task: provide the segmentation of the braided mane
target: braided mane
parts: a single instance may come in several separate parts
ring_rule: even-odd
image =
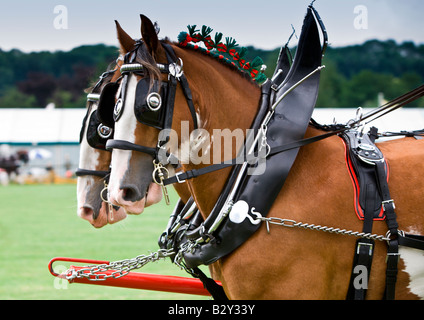
[[[259,84],[265,81],[266,77],[263,73],[264,68],[263,61],[260,57],[257,57],[250,62],[245,60],[244,57],[247,51],[245,47],[240,48],[235,39],[228,37],[225,38],[225,43],[221,42],[223,35],[222,33],[216,33],[213,41],[210,35],[213,29],[203,25],[200,33],[200,30],[196,30],[196,25],[191,26],[187,26],[189,32],[181,32],[178,36],[178,46],[194,49],[206,54],[230,65],[250,76],[252,80],[253,80]],[[200,47],[197,43],[202,42],[206,48]]]

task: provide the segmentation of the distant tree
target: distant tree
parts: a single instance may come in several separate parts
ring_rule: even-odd
[[[31,108],[38,107],[37,101],[35,97],[36,96],[24,94],[17,89],[17,88],[13,87],[5,90],[4,94],[0,96],[0,108]]]
[[[376,106],[378,93],[382,92],[386,99],[392,99],[422,84],[424,79],[424,44],[417,45],[412,42],[405,42],[398,44],[392,40],[385,41],[371,40],[362,44],[343,47],[328,47],[323,62],[327,67],[321,73],[320,90],[316,107],[343,107]],[[25,53],[15,49],[8,51],[0,50],[0,106],[5,107],[43,107],[50,102],[55,102],[57,107],[85,107],[86,89],[98,81],[99,75],[109,68],[114,68],[119,52],[117,47],[100,44],[98,45],[85,45],[66,51]],[[263,50],[249,46],[245,58],[250,61],[257,56],[261,57],[268,68],[264,73],[270,78],[274,72],[280,48],[272,50]],[[423,98],[407,106],[412,107],[424,107]],[[296,39],[289,43],[295,45],[291,49],[294,57],[296,50]]]
[[[343,87],[341,98],[344,107],[349,107],[353,108],[360,107],[377,107],[377,98],[379,93],[381,92],[388,98],[392,98],[390,93],[393,83],[394,78],[392,75],[375,73],[375,72],[368,70],[363,70],[347,81]]]
[[[57,89],[49,101],[54,103],[56,108],[84,108],[86,105],[86,94],[80,95],[75,99],[72,95],[71,92],[63,90]]]
[[[326,68],[321,71],[321,77],[319,87],[319,93],[317,101],[316,107],[331,108],[336,108],[347,107],[348,105],[344,103],[341,99],[343,88],[346,84],[346,78],[338,71],[337,67],[333,61],[325,59],[323,63],[325,64]]]
[[[29,72],[26,80],[19,82],[18,85],[19,90],[25,94],[34,96],[36,99],[39,107],[45,107],[48,99],[53,93],[56,89],[57,83],[55,79],[52,75],[39,72]]]
[[[85,89],[90,86],[90,82],[94,74],[95,67],[93,67],[80,64],[73,65],[73,75],[64,75],[60,77],[57,81],[57,85],[58,89],[63,91],[67,91],[71,93],[71,101],[75,101],[79,99],[84,92]]]

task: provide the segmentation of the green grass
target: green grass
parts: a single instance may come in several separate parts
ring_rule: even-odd
[[[80,284],[69,284],[53,277],[48,270],[48,263],[52,257],[64,257],[85,258],[112,261],[132,258],[158,249],[157,239],[166,226],[170,214],[173,208],[162,203],[147,209],[141,215],[128,217],[119,223],[98,229],[93,228],[88,222],[79,218],[76,214],[76,185],[11,185],[6,187],[0,187],[0,299],[52,299],[56,300],[69,299],[135,299],[139,300],[168,299],[209,299],[208,297],[92,285]],[[168,260],[163,260],[148,265],[137,271],[151,273],[184,276],[191,277]],[[171,192],[171,201],[174,205],[177,200],[176,192]],[[55,265],[55,270],[59,270],[61,265],[58,261]],[[65,289],[59,289],[64,284]],[[64,263],[64,267],[70,266]]]

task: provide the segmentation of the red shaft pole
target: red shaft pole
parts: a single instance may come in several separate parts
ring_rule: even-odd
[[[76,278],[70,281],[70,283],[77,283],[108,286],[157,291],[169,292],[198,295],[210,296],[210,293],[203,287],[203,283],[198,279],[176,276],[162,275],[134,272],[129,272],[129,273],[119,278],[106,278],[105,280],[97,281],[90,280],[86,278]],[[68,258],[55,258],[50,261],[49,265],[49,269],[52,275],[62,278],[66,278],[66,274],[57,274],[53,269],[53,262],[58,261],[85,262],[96,263],[109,263],[106,261],[99,261]],[[70,266],[69,272],[72,270],[78,271],[87,267]],[[110,275],[117,270],[108,270],[100,272],[104,275]]]
[[[93,281],[86,278],[74,278],[71,282],[87,284],[137,289],[157,291],[199,295],[210,296],[210,293],[203,287],[203,283],[199,279],[175,276],[151,274],[145,273],[131,272],[126,275],[119,278],[115,278],[111,277],[101,281]],[[102,272],[102,274],[109,275],[117,270],[109,270]],[[83,267],[70,266],[76,271],[83,268]]]

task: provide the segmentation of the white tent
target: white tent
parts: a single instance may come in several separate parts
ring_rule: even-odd
[[[410,130],[419,130],[424,129],[424,108],[404,108],[396,110],[377,119],[366,125],[366,127],[376,126],[380,132]],[[319,124],[332,124],[334,118],[337,123],[346,123],[351,119],[355,119],[356,113],[356,109],[334,109],[330,108],[320,109],[316,108],[312,116]],[[369,112],[373,109],[363,109],[363,115]]]
[[[46,168],[53,168],[56,173],[63,176],[68,169],[73,170],[78,167],[79,155],[79,139],[82,122],[87,109],[60,109],[46,108],[44,109],[0,109],[0,145],[6,144],[10,146],[13,151],[24,150],[28,151],[30,156],[30,160],[27,165],[23,165],[20,170],[23,173],[29,172],[33,174],[38,170],[46,170]]]
[[[65,144],[77,145],[79,141],[79,136],[83,119],[87,109],[0,109],[0,144],[21,145],[44,145]],[[376,126],[380,132],[387,131],[415,130],[424,128],[424,109],[410,109],[404,108],[393,112],[382,117],[372,122],[369,126]],[[313,118],[318,122],[324,124],[332,124],[335,117],[337,123],[345,123],[349,120],[355,118],[356,113],[355,109],[329,109],[316,108],[313,114]],[[370,112],[370,109],[363,109],[364,113]]]
[[[79,133],[81,128],[82,120],[86,113],[86,109],[0,109],[0,144],[23,145],[52,144],[78,144],[79,140]]]

